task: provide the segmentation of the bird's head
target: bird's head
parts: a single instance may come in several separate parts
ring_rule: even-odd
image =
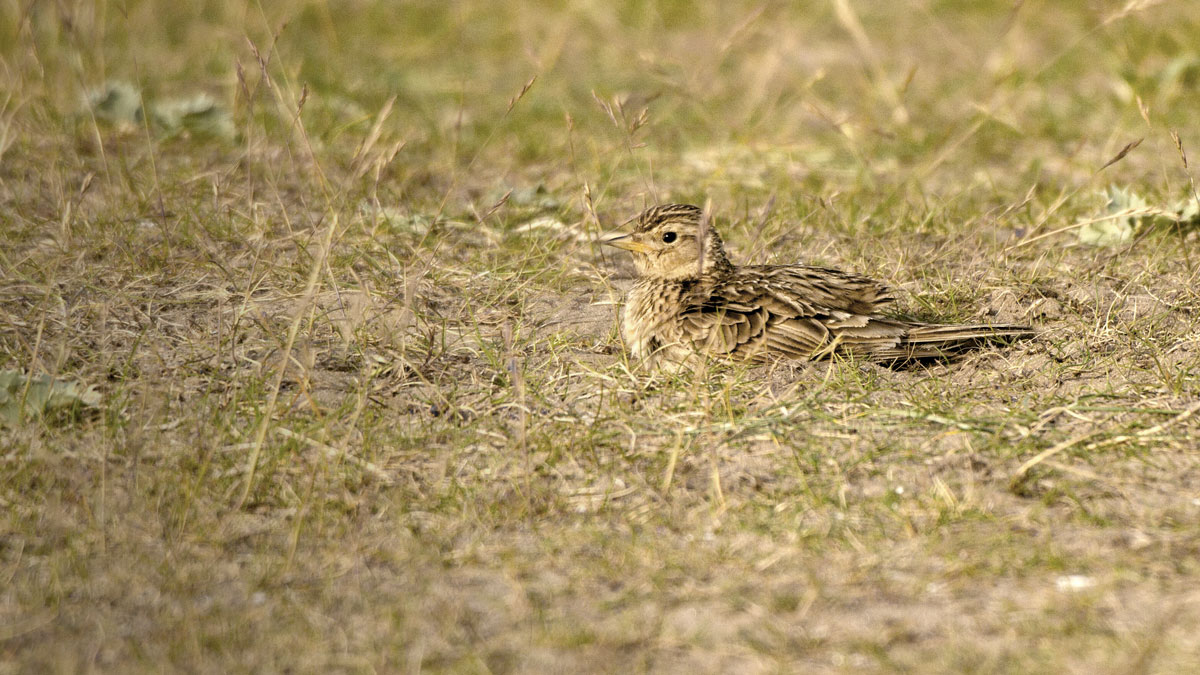
[[[634,219],[634,227],[632,233],[611,233],[604,235],[601,243],[631,251],[640,276],[668,279],[692,279],[730,267],[720,236],[704,219],[702,210],[696,206],[679,204],[668,204],[649,208]]]

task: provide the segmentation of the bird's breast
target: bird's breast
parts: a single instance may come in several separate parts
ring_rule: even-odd
[[[678,327],[680,314],[684,306],[687,293],[686,283],[677,281],[639,280],[630,291],[626,304],[623,318],[622,335],[633,357],[640,360],[651,357],[663,347],[679,342]]]

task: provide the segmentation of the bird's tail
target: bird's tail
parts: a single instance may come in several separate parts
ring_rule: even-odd
[[[895,349],[897,358],[912,359],[939,358],[982,347],[991,343],[1005,344],[1018,340],[1032,338],[1037,334],[1031,327],[1012,324],[970,324],[948,325],[913,323],[908,329]]]

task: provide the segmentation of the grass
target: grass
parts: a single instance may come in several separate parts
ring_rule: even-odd
[[[273,3],[0,3],[0,367],[97,386],[99,408],[0,428],[0,672],[332,672],[1186,672],[1200,653],[1197,330],[1195,231],[1160,227],[1113,248],[1081,246],[1074,225],[1099,213],[1106,185],[1129,186],[1158,206],[1188,198],[1196,170],[1197,20],[1186,3],[829,3],[804,7],[748,3],[341,3],[289,0]],[[851,359],[647,377],[625,358],[615,318],[633,267],[596,240],[649,202],[710,199],[737,261],[825,263],[876,276],[900,289],[902,311],[931,320],[1027,322],[1039,328],[1038,340],[924,368],[894,370]],[[129,82],[149,105],[208,95],[230,114],[235,133],[99,117],[82,102],[107,82]]]

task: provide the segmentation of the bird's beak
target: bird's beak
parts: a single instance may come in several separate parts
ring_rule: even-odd
[[[632,234],[628,234],[617,232],[610,232],[602,235],[600,240],[602,244],[631,251],[638,253],[648,253],[652,252],[652,248],[634,239]]]

